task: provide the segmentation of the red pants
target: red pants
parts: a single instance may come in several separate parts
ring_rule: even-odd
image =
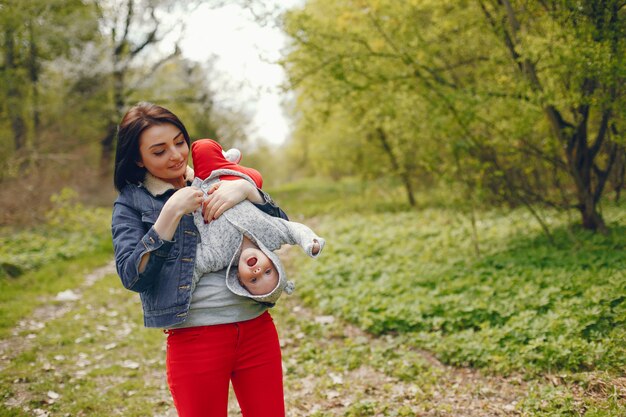
[[[244,417],[280,417],[285,415],[283,389],[281,353],[276,329],[269,313],[265,312],[260,316],[252,320],[236,323],[169,330],[167,341],[167,357],[166,361],[168,383],[179,417],[227,417],[229,381],[231,381]]]

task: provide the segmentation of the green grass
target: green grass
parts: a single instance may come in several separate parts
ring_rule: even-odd
[[[328,240],[325,253],[319,261],[301,271],[299,292],[306,302],[328,313],[337,314],[374,334],[409,334],[417,345],[434,351],[446,363],[482,367],[501,372],[521,370],[535,372],[602,370],[617,370],[626,365],[626,333],[623,329],[626,319],[626,218],[623,207],[609,206],[604,209],[611,232],[607,235],[595,234],[567,224],[567,217],[557,213],[544,213],[555,241],[550,243],[528,211],[519,209],[507,212],[499,210],[483,211],[477,215],[478,255],[469,219],[454,208],[438,207],[392,213],[353,209],[362,194],[353,184],[326,184],[319,190],[317,182],[290,189],[286,197],[303,204],[297,195],[326,195],[328,187],[336,191],[328,195],[342,194],[346,206],[334,215],[323,215],[316,230]],[[369,208],[368,199],[359,203]]]
[[[543,215],[551,231],[553,242],[548,239],[532,216],[525,209],[477,211],[476,240],[467,214],[420,193],[418,201],[432,201],[416,210],[400,210],[392,213],[376,209],[389,205],[390,201],[370,203],[372,198],[345,184],[326,185],[319,189],[316,183],[302,183],[284,195],[279,190],[273,194],[286,199],[285,207],[293,206],[310,216],[315,207],[306,207],[307,198],[323,199],[324,187],[334,188],[333,198],[342,195],[332,210],[322,211],[315,224],[316,231],[328,241],[323,256],[313,264],[302,262],[297,275],[297,292],[306,304],[321,312],[338,316],[375,335],[391,334],[409,344],[430,351],[446,364],[477,367],[499,374],[522,373],[527,378],[539,378],[532,384],[534,389],[522,405],[528,415],[580,415],[582,409],[590,416],[626,415],[622,385],[610,381],[623,376],[626,362],[626,207],[605,202],[603,214],[610,228],[609,235],[595,234],[571,224],[572,218],[563,213],[544,211]],[[587,387],[597,383],[599,374],[604,375],[606,391],[595,395]],[[563,376],[561,385],[546,384],[541,378],[544,374],[557,374]]]
[[[75,202],[76,194],[72,190],[66,189],[52,198],[56,206],[49,214],[47,223],[25,230],[17,230],[6,228],[0,230],[0,290],[0,337],[6,337],[20,319],[27,316],[35,309],[48,300],[50,295],[79,286],[87,273],[109,261],[112,254],[112,245],[110,233],[111,209],[86,207]]]
[[[327,214],[348,213],[352,212],[389,213],[407,210],[409,206],[405,199],[404,191],[388,179],[365,181],[353,178],[346,178],[335,182],[319,179],[306,179],[267,190],[280,207],[294,220],[313,217]]]
[[[71,260],[56,261],[23,275],[18,278],[0,279],[0,338],[6,338],[21,318],[27,317],[38,307],[49,301],[51,295],[70,289],[78,287],[84,280],[86,275],[94,269],[110,261],[111,257],[111,247],[104,245],[98,250],[85,254]]]
[[[32,399],[27,405],[31,410],[44,409],[56,416],[71,415],[110,416],[152,416],[169,406],[170,402],[164,380],[164,333],[142,327],[141,308],[137,295],[122,288],[117,277],[110,275],[95,283],[94,287],[84,294],[83,299],[75,304],[70,313],[60,318],[49,321],[44,328],[36,332],[32,347],[11,360],[0,376],[1,396],[6,400],[16,395],[23,385]],[[61,396],[53,404],[43,404],[50,390]],[[17,410],[11,409],[13,415],[21,415]],[[131,360],[137,366],[129,366]]]
[[[441,190],[418,192],[419,209],[410,210],[403,202],[403,189],[392,183],[362,183],[353,179],[336,182],[306,181],[269,191],[294,220],[315,217],[311,225],[328,243],[319,260],[298,262],[297,295],[317,313],[339,316],[378,337],[375,344],[345,335],[338,321],[330,334],[318,324],[300,321],[297,328],[304,336],[292,336],[285,368],[292,388],[311,377],[321,381],[311,395],[325,397],[329,369],[342,374],[367,365],[399,380],[417,384],[421,388],[414,401],[436,403],[435,393],[440,370],[431,367],[418,351],[426,349],[448,364],[477,367],[496,374],[522,373],[531,388],[518,407],[525,416],[625,416],[624,387],[616,382],[626,368],[626,207],[607,204],[603,210],[612,232],[608,235],[592,234],[568,223],[567,215],[544,212],[555,242],[551,243],[527,211],[478,210],[475,241],[467,213],[447,203]],[[171,405],[164,379],[164,345],[162,332],[142,328],[141,308],[137,295],[123,289],[117,277],[111,275],[97,282],[65,316],[52,320],[35,332],[27,347],[4,365],[0,380],[2,402],[18,396],[21,388],[28,390],[30,412],[0,406],[0,416],[27,416],[37,407],[50,411],[51,415],[138,416],[159,414]],[[3,261],[21,266],[21,276],[0,276],[0,338],[7,338],[17,322],[45,303],[55,303],[54,294],[80,285],[86,273],[110,259],[112,253],[109,232],[110,211],[97,211],[62,203],[47,225],[27,231],[1,233]],[[357,394],[344,415],[413,415],[398,404],[386,411],[387,405]],[[61,396],[51,404],[44,404],[48,390]],[[283,320],[293,320],[278,305],[275,312]],[[32,255],[29,261],[15,261],[26,252]],[[126,359],[137,363],[139,370],[127,366]],[[545,374],[560,380],[557,384],[544,379]]]

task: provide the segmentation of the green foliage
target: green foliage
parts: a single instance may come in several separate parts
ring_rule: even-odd
[[[23,384],[28,385],[30,402],[26,404],[32,414],[34,409],[46,409],[53,416],[86,414],[96,416],[144,416],[153,415],[169,405],[169,397],[163,381],[164,375],[163,333],[141,327],[141,311],[136,295],[123,289],[115,276],[108,276],[94,283],[94,288],[84,293],[84,299],[73,307],[70,315],[47,321],[46,327],[36,332],[35,344],[17,355],[9,362],[0,377],[2,389],[0,393],[5,400],[17,394]],[[48,391],[53,391],[61,396],[57,401],[46,404]],[[76,285],[64,275],[58,279],[68,286]],[[58,265],[62,271],[67,265]]]
[[[76,68],[79,53],[97,37],[97,21],[94,7],[80,0],[7,0],[0,9],[0,24],[3,28],[0,38],[1,61],[0,76],[3,81],[0,87],[0,143],[2,147],[0,154],[0,178],[15,177],[24,168],[25,152],[35,149],[39,155],[51,147],[67,143],[69,137],[73,135],[74,124],[63,125],[61,121],[70,113],[80,113],[85,103],[85,95],[78,108],[72,108],[72,101],[68,96],[68,79],[74,80],[76,75],[68,77]],[[53,82],[55,70],[49,71],[52,63],[62,67],[66,59],[72,59],[72,69],[60,68],[66,80]],[[42,130],[43,125],[49,133],[64,128],[63,135],[59,135],[58,140],[48,144]],[[53,152],[58,154],[59,147]],[[52,81],[54,88],[48,85]],[[73,99],[77,96],[69,94]]]
[[[623,389],[622,385],[615,385],[608,375],[595,376],[591,375],[576,375],[572,376],[565,376],[558,379],[565,379],[556,385],[535,383],[531,384],[528,397],[521,403],[529,415],[536,416],[574,416],[581,415],[580,410],[584,410],[584,415],[589,417],[620,416],[624,415],[625,410],[624,405],[620,401],[619,389]],[[583,390],[583,395],[575,396],[573,386],[577,390]]]
[[[298,127],[291,147],[312,170],[337,178],[344,175],[383,175],[404,178],[415,184],[434,177],[452,183],[465,185],[471,194],[488,201],[506,202],[514,205],[542,203],[571,208],[593,200],[592,213],[603,191],[607,172],[626,163],[623,155],[626,89],[624,91],[626,23],[618,1],[565,2],[529,2],[353,0],[349,1],[311,0],[286,15],[284,27],[293,42],[284,62],[293,91],[297,94]],[[582,216],[585,227],[602,229],[601,222]]]
[[[317,230],[328,242],[325,254],[314,266],[300,270],[298,282],[299,294],[307,302],[330,314],[339,315],[375,334],[395,333],[405,334],[417,345],[433,351],[446,363],[483,367],[500,372],[524,370],[530,373],[561,370],[578,371],[592,369],[617,370],[624,366],[625,348],[626,265],[623,254],[626,243],[626,228],[623,223],[623,207],[609,207],[604,214],[615,221],[612,232],[606,236],[597,236],[567,225],[566,219],[553,213],[548,216],[556,243],[551,244],[529,214],[518,210],[509,214],[493,211],[479,213],[477,225],[482,254],[476,257],[470,222],[453,209],[431,208],[415,212],[329,215],[322,218]]]
[[[112,252],[112,246],[109,228],[110,222],[110,210],[87,207],[75,202],[76,194],[72,189],[66,189],[53,197],[54,209],[48,213],[48,222],[40,227],[15,232],[9,229],[3,230],[0,240],[2,249],[0,253],[0,318],[0,335],[7,333],[20,319],[25,317],[44,302],[40,297],[60,292],[77,286],[84,281],[85,274],[109,260]]]
[[[344,214],[353,212],[357,210],[362,213],[374,213],[403,211],[409,208],[408,204],[400,202],[403,200],[402,191],[394,179],[386,178],[370,181],[347,177],[334,182],[317,178],[304,179],[268,189],[272,197],[283,210],[293,219],[301,219],[326,214]],[[424,199],[422,204],[432,204],[441,203],[441,201],[434,202]]]
[[[101,208],[87,207],[77,201],[78,194],[70,188],[65,188],[58,194],[53,195],[51,199],[53,207],[47,214],[47,223],[29,230],[16,230],[6,227],[0,233],[0,266],[0,280],[26,272],[55,261],[72,259],[81,255],[103,248],[110,247],[110,210]]]

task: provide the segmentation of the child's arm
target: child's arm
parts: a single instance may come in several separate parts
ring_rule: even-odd
[[[319,256],[325,244],[325,239],[320,237],[308,227],[305,225],[300,223],[279,219],[275,219],[275,222],[282,233],[281,233],[284,238],[283,244],[299,245],[307,255],[313,258]]]
[[[244,201],[224,213],[222,217],[226,217],[231,224],[243,233],[263,243],[269,250],[273,251],[279,249],[284,244],[299,245],[310,257],[315,257],[319,255],[325,243],[324,239],[318,236],[309,228],[302,224],[285,220],[281,218],[273,217],[263,212],[255,207],[248,201]]]

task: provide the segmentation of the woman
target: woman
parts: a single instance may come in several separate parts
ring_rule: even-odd
[[[119,125],[114,180],[119,195],[114,204],[112,230],[117,270],[124,286],[139,293],[142,302],[145,326],[163,328],[167,334],[167,379],[179,417],[226,417],[229,380],[232,384],[244,417],[284,416],[284,404],[280,347],[275,327],[266,306],[247,297],[240,297],[230,292],[225,285],[225,270],[203,275],[192,291],[192,279],[199,236],[191,214],[200,207],[206,222],[218,217],[226,210],[246,198],[268,214],[278,217],[287,217],[273,203],[269,196],[245,180],[226,181],[203,202],[203,192],[189,185],[194,173],[187,165],[190,142],[189,135],[180,120],[168,110],[150,103],[141,103],[129,109]]]

